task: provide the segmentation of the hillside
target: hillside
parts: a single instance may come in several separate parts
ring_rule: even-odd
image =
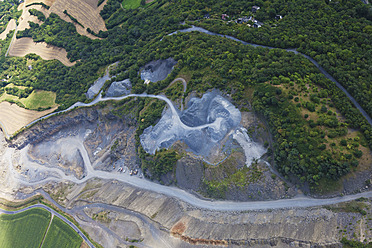
[[[281,8],[282,2],[278,0],[267,2],[257,13],[252,10],[253,2],[237,1],[233,3],[208,1],[195,6],[190,1],[173,2],[162,0],[140,5],[136,10],[122,9],[121,1],[115,0],[104,1],[97,9],[98,1],[84,1],[76,2],[55,0],[48,10],[36,7],[44,16],[37,12],[39,23],[18,32],[16,41],[11,50],[11,55],[25,56],[31,50],[45,59],[58,59],[69,68],[32,57],[38,64],[28,71],[25,65],[29,60],[8,61],[17,64],[17,70],[10,66],[3,68],[2,75],[13,75],[9,82],[20,85],[55,92],[60,109],[66,109],[77,101],[88,102],[85,94],[96,79],[100,77],[109,64],[120,62],[111,74],[117,76],[104,84],[104,91],[115,81],[130,80],[133,93],[162,94],[173,79],[180,77],[188,79],[187,90],[182,98],[177,94],[179,102],[196,95],[200,97],[207,91],[218,89],[239,108],[257,113],[271,137],[265,145],[269,148],[268,159],[283,176],[307,192],[328,193],[333,190],[339,192],[344,186],[339,182],[350,180],[349,175],[359,175],[371,169],[370,161],[372,142],[372,127],[360,111],[364,109],[368,113],[369,78],[371,35],[369,31],[372,23],[368,7],[358,1],[329,4],[313,0],[312,7],[328,7],[314,12],[306,1],[293,2],[288,10]],[[163,81],[145,84],[138,73],[154,61],[165,60],[172,57],[177,63],[171,74]],[[170,154],[162,153],[152,156],[139,149],[139,155],[145,160],[141,165],[151,178],[160,178],[170,172],[170,168],[161,167],[158,162]],[[226,193],[230,180],[239,175],[240,171],[231,171],[231,175],[207,178],[205,194]],[[164,105],[146,103],[141,108],[146,109],[152,106],[152,112],[145,115],[137,133],[138,138],[147,127],[155,124]],[[192,25],[202,26],[213,30],[216,34],[206,31],[174,34],[173,31],[188,28]],[[327,72],[334,76],[360,104],[360,108],[356,107],[350,97],[329,79]],[[340,32],[359,39],[348,39],[348,49],[330,34]],[[239,23],[237,19],[250,15],[255,20],[263,21],[261,27],[254,28],[252,23]],[[77,26],[88,28],[100,38],[93,40],[79,34]],[[324,28],[319,22],[324,22],[328,13],[332,16],[329,29]],[[240,42],[219,37],[223,34],[241,38]],[[294,38],[289,40],[288,32],[299,25]],[[353,28],[340,24],[340,20],[347,20],[354,24]],[[332,190],[323,190],[329,184],[336,185]],[[342,63],[342,58],[350,58],[350,64]],[[348,79],[352,79],[356,87],[350,88]],[[297,21],[312,27],[305,30]],[[309,45],[305,40],[310,34],[312,40]],[[305,16],[300,14],[297,9],[305,10]],[[281,38],[277,30],[287,35]],[[146,111],[139,110],[138,117]],[[256,43],[251,46],[243,41]],[[272,34],[275,40],[267,39]],[[327,41],[330,48],[325,49]],[[268,49],[265,45],[274,46]],[[304,55],[297,54],[300,50]]]
[[[81,236],[91,248],[92,239],[104,247],[299,247],[371,247],[372,241],[372,5],[360,0],[232,0],[25,0],[24,4],[16,0],[0,0],[0,145],[0,208],[8,197],[22,201],[35,194],[43,204],[60,209],[78,228],[72,234]],[[44,246],[52,246],[59,229],[50,222],[52,236],[46,235]],[[67,235],[62,237],[61,248],[72,244]],[[76,247],[85,247],[79,238]]]

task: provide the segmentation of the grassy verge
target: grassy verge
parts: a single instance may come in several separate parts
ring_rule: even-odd
[[[50,220],[50,213],[42,209],[35,208],[18,214],[10,215],[0,215],[0,247],[4,248],[25,247],[39,247]]]
[[[10,211],[13,211],[24,208],[28,206],[40,203],[43,198],[41,195],[35,195],[23,201],[19,201],[15,202],[10,201],[0,198],[0,208]]]
[[[332,211],[335,212],[344,212],[355,213],[359,213],[363,215],[366,215],[367,213],[365,209],[369,206],[368,205],[360,200],[358,201],[359,200],[355,201],[354,201],[342,203],[334,205],[326,206],[327,209]]]

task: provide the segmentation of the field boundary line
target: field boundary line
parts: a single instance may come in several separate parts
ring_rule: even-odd
[[[49,224],[45,233],[42,241],[39,247],[40,248],[42,247],[46,237],[48,233],[50,227],[52,223],[54,217],[54,213],[51,213],[51,216]]]

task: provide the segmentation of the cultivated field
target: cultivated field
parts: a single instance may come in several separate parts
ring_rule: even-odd
[[[6,38],[8,33],[16,28],[16,23],[14,19],[11,19],[6,28],[0,35],[0,39],[3,40]]]
[[[42,111],[29,110],[22,108],[15,104],[12,104],[8,102],[0,102],[0,123],[1,125],[9,135],[13,134],[15,132],[31,122],[37,119],[54,111],[57,107],[52,108],[48,110]]]
[[[97,33],[101,30],[103,31],[107,30],[105,24],[103,20],[99,14],[103,8],[107,0],[103,3],[97,9],[98,0],[84,0],[80,1],[66,0],[28,0],[25,4],[21,4],[18,9],[24,9],[22,16],[20,20],[19,30],[23,30],[30,27],[28,23],[30,21],[40,24],[42,23],[34,16],[29,14],[28,9],[35,9],[41,11],[45,15],[46,19],[52,12],[58,15],[63,20],[74,24],[79,34],[86,36],[92,39],[99,39],[99,38],[89,33],[86,28],[88,28]],[[69,14],[78,20],[84,27],[72,21],[70,17],[63,13],[65,9]],[[26,6],[33,3],[37,3],[41,2],[51,7],[47,10],[40,5],[34,5],[27,7]]]
[[[56,47],[48,44],[44,42],[40,42],[36,43],[31,39],[33,38],[25,37],[24,38],[16,39],[11,48],[9,52],[9,56],[13,56],[22,57],[27,54],[34,53],[38,55],[45,60],[51,60],[56,59],[63,63],[64,65],[69,66],[73,66],[76,62],[71,63],[67,57],[67,53],[65,49]]]
[[[62,12],[65,10],[72,16],[78,20],[84,27],[85,29],[89,28],[97,34],[100,30],[106,31],[105,23],[101,16],[99,15],[99,11],[97,7],[98,0],[83,0],[79,1],[69,0],[56,0],[52,6],[51,5],[50,11],[57,14],[61,17],[66,15]]]
[[[81,237],[69,226],[60,219],[58,217],[54,217],[45,239],[42,247],[45,248],[49,247],[68,248],[79,248],[81,245],[83,241]]]
[[[7,214],[0,215],[0,247],[4,248],[25,247],[39,247],[50,220],[50,213],[44,210],[35,208],[18,214],[10,215],[5,215]]]

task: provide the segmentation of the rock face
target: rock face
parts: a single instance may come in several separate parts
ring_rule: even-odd
[[[131,89],[132,87],[131,83],[129,79],[124,79],[126,80],[116,82],[116,81],[111,84],[107,91],[106,96],[109,97],[116,97],[124,95],[130,94]]]
[[[86,94],[86,96],[88,99],[92,99],[96,94],[98,94],[101,89],[107,80],[110,80],[111,78],[108,72],[104,76],[96,80],[93,84],[88,90]]]
[[[146,80],[144,81],[148,80],[152,82],[155,82],[163,80],[170,74],[173,68],[177,63],[173,58],[169,58],[165,60],[161,60],[153,61],[145,65],[141,72],[141,79]]]
[[[67,174],[72,174],[80,180],[85,174],[84,163],[79,150],[74,142],[83,143],[88,153],[90,160],[96,169],[105,170],[112,170],[117,166],[126,166],[130,168],[138,167],[139,165],[135,144],[135,135],[137,127],[136,119],[129,116],[119,118],[106,110],[108,109],[102,109],[96,108],[83,108],[72,111],[66,114],[54,116],[31,127],[27,131],[20,134],[12,141],[12,145],[20,149],[30,144],[29,155],[38,163],[60,168]]]
[[[207,159],[213,151],[212,150],[225,145],[224,139],[228,139],[232,135],[247,152],[247,166],[254,159],[249,156],[254,153],[254,157],[260,158],[265,151],[262,146],[252,141],[238,126],[241,120],[241,113],[237,108],[226,99],[217,93],[217,90],[204,94],[202,98],[193,98],[189,101],[187,109],[179,114],[172,108],[166,110],[159,122],[155,126],[151,126],[146,129],[140,137],[142,146],[147,153],[154,154],[156,150],[163,148],[168,148],[179,140],[185,143],[194,154],[200,156],[207,160]]]
[[[99,112],[94,108],[86,109],[82,108],[70,112],[66,114],[54,116],[50,118],[36,124],[31,127],[26,131],[16,136],[11,142],[12,146],[16,147],[20,149],[31,143],[37,143],[65,128],[69,128],[81,123],[91,124],[98,119]]]
[[[81,179],[86,175],[85,170],[84,162],[80,152],[77,147],[70,144],[68,146],[63,140],[59,140],[62,142],[56,142],[53,140],[45,140],[44,142],[35,144],[31,146],[28,153],[31,158],[35,161],[40,164],[45,164],[54,165],[59,167],[63,170],[66,175],[73,174],[76,178]]]

